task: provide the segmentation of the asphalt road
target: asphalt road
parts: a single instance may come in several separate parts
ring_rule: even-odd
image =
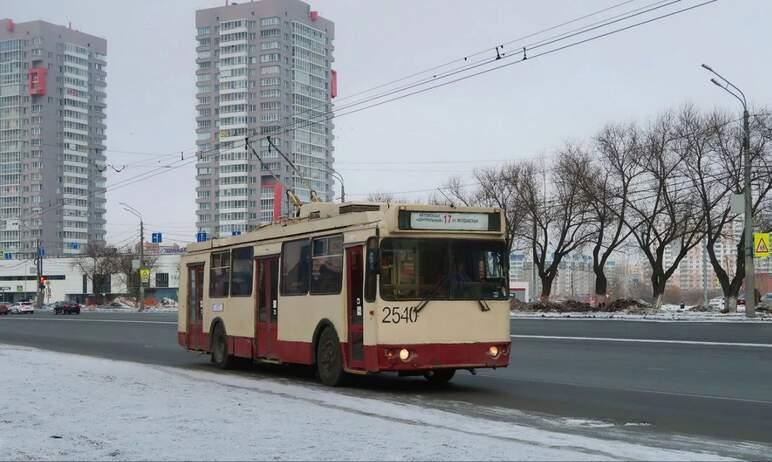
[[[513,349],[510,368],[478,371],[476,376],[461,372],[449,388],[434,391],[419,379],[376,376],[359,379],[357,385],[341,392],[356,395],[368,395],[502,419],[537,419],[539,415],[598,420],[615,424],[613,429],[602,429],[604,433],[630,431],[624,424],[635,425],[637,435],[662,444],[663,435],[683,435],[717,441],[744,441],[760,443],[772,453],[772,323],[739,323],[637,322],[610,320],[586,320],[512,319]],[[79,316],[60,316],[39,312],[34,315],[0,317],[0,342],[130,361],[190,368],[211,368],[207,356],[184,351],[176,343],[176,313],[84,313]],[[235,373],[271,375],[288,380],[313,382],[313,378],[306,368],[263,368]],[[736,445],[727,454],[751,457],[765,453],[754,445]],[[672,437],[667,443],[674,446],[685,440]],[[727,453],[724,446],[716,450]]]

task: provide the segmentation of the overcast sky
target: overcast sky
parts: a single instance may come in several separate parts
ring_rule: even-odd
[[[647,121],[666,109],[690,102],[708,110],[717,107],[739,111],[738,103],[708,82],[709,77],[698,65],[706,61],[743,89],[755,107],[772,104],[771,84],[772,2],[765,0],[721,0],[705,7],[599,40],[335,120],[335,168],[343,174],[350,199],[362,199],[371,191],[393,192],[429,189],[442,184],[450,175],[467,175],[475,166],[495,166],[505,160],[546,156],[566,141],[585,141],[606,123],[616,121]],[[108,171],[108,200],[108,240],[113,243],[124,241],[136,233],[135,219],[117,204],[124,200],[143,212],[148,232],[163,231],[169,240],[193,241],[195,172],[193,165],[172,170],[148,180],[119,189],[118,183],[180,158],[178,152],[193,153],[195,146],[194,115],[195,77],[195,9],[225,4],[214,0],[36,0],[3,0],[0,15],[20,22],[42,18],[108,39],[107,162],[130,166],[119,173]],[[310,6],[336,23],[335,68],[338,72],[340,98],[487,48],[492,56],[494,46],[620,2],[616,0],[551,1],[396,0],[314,0]],[[608,15],[650,4],[655,0],[635,0]],[[684,7],[699,1],[682,0]],[[115,150],[150,154],[126,154]]]

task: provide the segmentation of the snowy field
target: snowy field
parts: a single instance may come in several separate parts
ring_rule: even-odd
[[[277,379],[146,365],[49,352],[23,347],[0,345],[0,374],[6,392],[0,400],[0,460],[329,460],[632,460],[727,460],[710,453],[678,451],[541,429],[518,424],[454,414],[425,407],[349,396],[313,385],[293,384]]]

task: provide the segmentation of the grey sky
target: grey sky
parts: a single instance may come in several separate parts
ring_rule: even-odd
[[[703,8],[590,43],[335,120],[336,168],[344,175],[350,199],[364,198],[367,192],[417,190],[436,187],[451,175],[468,173],[476,166],[496,166],[497,160],[542,157],[567,140],[583,141],[609,121],[645,121],[667,108],[690,102],[707,109],[718,107],[739,111],[737,102],[707,82],[709,77],[698,65],[706,61],[741,87],[755,106],[772,104],[772,88],[769,84],[772,2],[765,0],[722,0]],[[179,158],[179,151],[194,152],[195,39],[194,12],[199,8],[223,5],[224,1],[203,0],[117,1],[3,0],[0,15],[20,22],[38,18],[65,25],[108,39],[107,149],[152,153],[156,156],[108,152],[108,161],[116,165],[133,164],[118,174],[108,169],[108,187]],[[335,59],[340,97],[485,49],[507,41],[619,2],[615,0],[552,1],[392,0],[388,1],[314,0],[310,6],[336,23]],[[108,189],[108,241],[126,240],[136,231],[135,219],[117,204],[125,200],[144,213],[148,231],[164,231],[168,239],[193,240],[195,169],[190,165],[123,188]],[[640,7],[654,0],[636,0],[626,8]],[[158,154],[173,154],[159,163]],[[385,161],[411,164],[378,164]]]

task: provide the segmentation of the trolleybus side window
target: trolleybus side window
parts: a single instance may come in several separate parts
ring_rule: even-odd
[[[212,298],[220,298],[229,296],[230,274],[230,250],[226,251],[212,253],[211,257],[210,272],[210,287],[209,296]]]
[[[250,245],[249,247],[236,248],[232,250],[231,292],[230,294],[232,297],[239,296],[249,296],[252,294],[253,276],[253,249]]]
[[[284,242],[282,250],[281,281],[281,295],[305,295],[308,291],[310,267],[310,251],[311,249],[310,240],[304,238],[303,240]]]
[[[343,239],[341,235],[317,238],[312,241],[311,274],[310,294],[335,294],[340,293],[342,282],[343,253],[342,249]]]

